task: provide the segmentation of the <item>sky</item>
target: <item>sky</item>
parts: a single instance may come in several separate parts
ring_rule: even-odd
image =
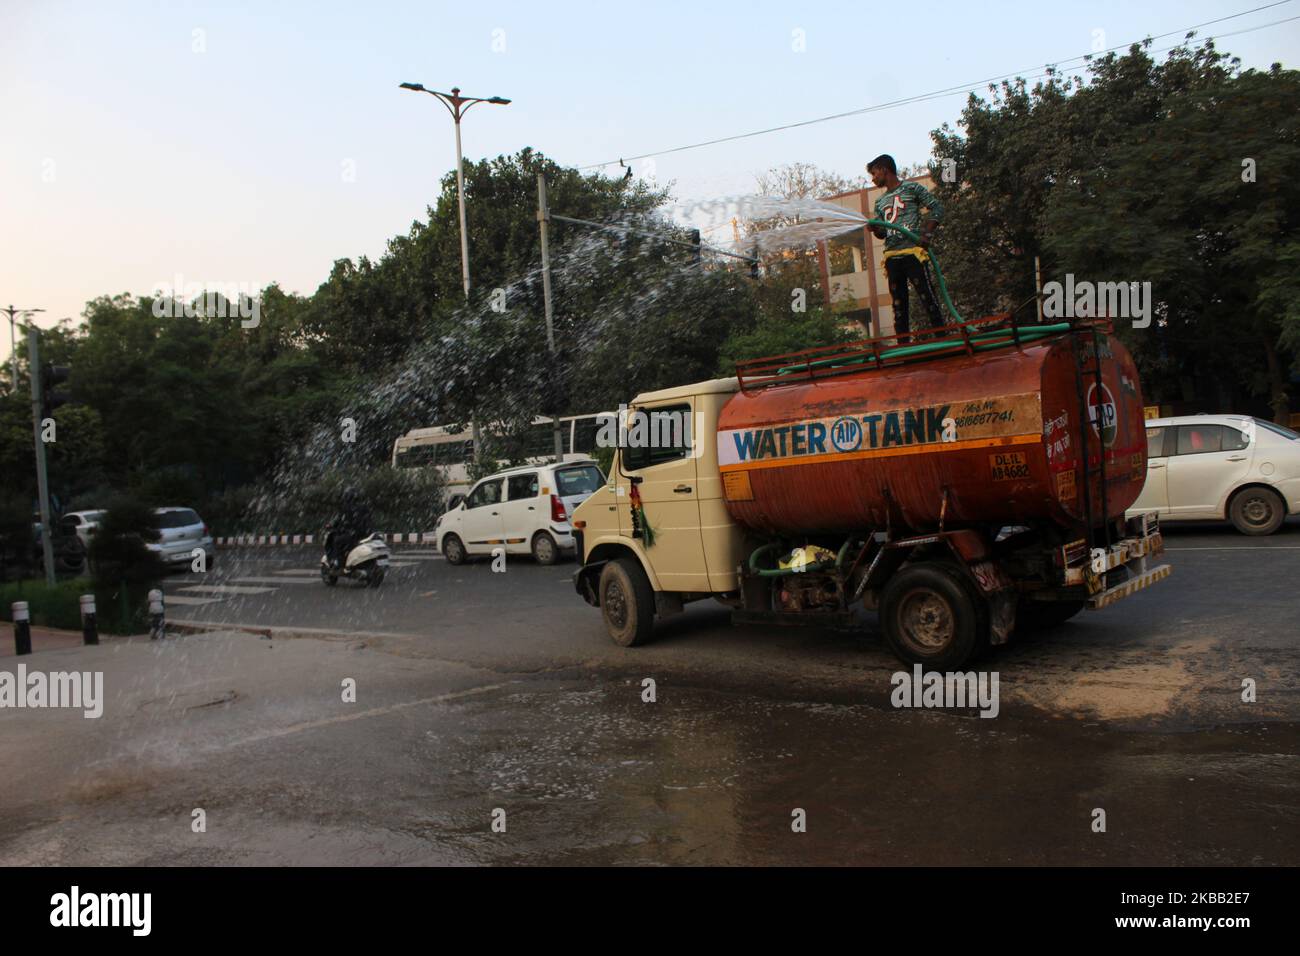
[[[1191,25],[1255,10],[1197,31],[1257,69],[1300,61],[1300,0],[1217,0],[1153,0],[1080,4],[932,2],[927,5],[719,0],[641,2],[269,2],[79,2],[0,0],[0,305],[45,309],[37,324],[80,318],[86,302],[101,295],[146,293],[178,279],[256,289],[276,280],[284,289],[310,295],[340,258],[382,257],[387,241],[421,218],[456,159],[452,119],[432,97],[398,89],[404,80],[474,96],[511,98],[510,106],[477,105],[465,117],[462,130],[467,160],[536,148],[564,165],[585,166],[653,153],[630,163],[636,174],[665,186],[683,203],[754,193],[756,175],[781,164],[806,161],[847,176],[861,175],[865,161],[884,151],[909,164],[930,157],[930,130],[957,120],[966,92],[722,144],[664,154],[674,147],[821,117],[954,87],[984,89],[986,79],[1012,73],[1032,77],[1050,62],[1074,68],[1088,52],[1176,31],[1153,46],[1171,47]],[[0,354],[8,355],[8,330],[0,327]]]

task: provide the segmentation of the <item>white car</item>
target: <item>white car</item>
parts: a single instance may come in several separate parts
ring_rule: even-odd
[[[215,562],[214,543],[207,526],[193,509],[177,507],[164,507],[154,509],[160,536],[158,541],[147,543],[146,547],[157,554],[168,566],[190,564],[194,558],[196,549],[203,549],[206,568],[211,569]]]
[[[85,548],[89,549],[91,536],[97,531],[99,523],[105,513],[102,509],[85,511],[72,512],[64,514],[61,520],[68,529],[74,532]]]
[[[1247,417],[1223,415],[1200,415],[1147,420],[1148,459],[1146,483],[1140,496],[1127,513],[1129,517],[1152,511],[1167,520],[1229,520],[1243,534],[1260,535],[1275,533],[1288,514],[1300,513],[1300,434],[1271,422]]]
[[[593,459],[577,459],[554,464],[513,468],[482,479],[473,486],[463,502],[440,517],[436,530],[437,547],[451,565],[460,565],[471,555],[490,555],[496,548],[504,548],[507,554],[531,554],[540,565],[555,564],[562,551],[575,551],[576,544],[569,518],[574,508],[605,483],[605,476]]]

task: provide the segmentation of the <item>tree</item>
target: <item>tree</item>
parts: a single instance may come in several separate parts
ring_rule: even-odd
[[[1152,400],[1207,398],[1225,409],[1240,409],[1239,389],[1248,396],[1269,396],[1276,418],[1286,414],[1285,374],[1300,338],[1295,329],[1295,259],[1296,185],[1278,171],[1296,167],[1295,73],[1283,71],[1239,74],[1238,63],[1206,43],[1199,48],[1179,47],[1157,65],[1139,44],[1122,56],[1110,54],[1090,64],[1088,80],[1053,73],[1030,89],[1022,79],[993,88],[992,103],[972,95],[960,119],[961,134],[946,124],[932,134],[938,159],[954,161],[957,182],[935,184],[948,212],[936,245],[958,307],[967,317],[1026,306],[1034,300],[1034,257],[1041,261],[1043,280],[1151,281],[1157,320],[1145,332],[1125,324],[1119,331],[1134,351]],[[1249,184],[1242,181],[1242,158],[1255,157],[1274,175]]]
[[[1208,81],[1185,84],[1162,96],[1160,118],[1100,147],[1097,158],[1105,175],[1064,184],[1051,196],[1044,218],[1048,236],[1046,246],[1059,268],[1099,280],[1149,282],[1157,305],[1154,323],[1144,330],[1122,322],[1118,328],[1159,391],[1188,398],[1201,394],[1225,410],[1239,410],[1242,398],[1264,397],[1278,423],[1288,421],[1287,373],[1300,325],[1300,241],[1295,231],[1300,219],[1300,184],[1290,172],[1300,166],[1300,73],[1275,68],[1265,74],[1252,71],[1236,76],[1215,69]]]

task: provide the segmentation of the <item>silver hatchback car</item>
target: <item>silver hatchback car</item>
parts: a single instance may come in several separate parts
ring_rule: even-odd
[[[160,534],[159,541],[146,544],[148,548],[156,553],[168,565],[189,564],[193,559],[195,549],[203,548],[207,569],[214,565],[214,544],[207,526],[193,509],[178,507],[165,507],[154,509]]]

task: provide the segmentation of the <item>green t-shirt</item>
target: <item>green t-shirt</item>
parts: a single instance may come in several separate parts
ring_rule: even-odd
[[[933,220],[938,221],[942,218],[942,205],[924,186],[914,181],[903,181],[894,189],[881,196],[875,203],[875,218],[900,225],[919,235],[923,221]],[[911,247],[916,244],[901,233],[886,229],[885,250]],[[928,214],[923,217],[921,211],[924,207]]]

